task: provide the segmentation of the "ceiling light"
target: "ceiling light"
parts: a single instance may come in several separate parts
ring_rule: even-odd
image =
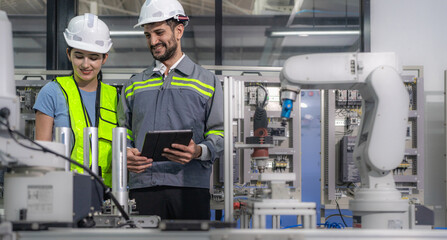
[[[144,32],[142,31],[110,31],[110,36],[143,36],[144,34]]]
[[[360,30],[351,28],[346,28],[342,29],[338,28],[337,29],[317,28],[291,28],[275,29],[271,28],[273,29],[267,29],[266,31],[266,35],[271,37],[275,37],[298,36],[302,37],[313,36],[319,36],[336,35],[340,36],[341,35],[360,35]]]
[[[290,36],[302,36],[321,35],[359,35],[360,33],[360,31],[350,30],[352,31],[279,31],[271,32],[271,36],[273,37]]]

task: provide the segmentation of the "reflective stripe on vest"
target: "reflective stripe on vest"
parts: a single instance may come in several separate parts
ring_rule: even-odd
[[[102,171],[102,176],[106,185],[111,186],[111,170],[112,165],[111,161],[112,157],[112,131],[117,125],[116,107],[117,103],[117,92],[115,87],[100,82],[100,101],[99,108],[95,111],[98,115],[96,123],[98,130],[98,166],[100,166]],[[74,139],[71,158],[77,161],[78,163],[83,164],[83,129],[86,127],[91,127],[89,117],[81,97],[80,92],[72,76],[67,76],[65,77],[57,77],[55,80],[60,86],[67,102],[70,124],[74,137]],[[83,172],[82,168],[72,165],[71,170],[75,169],[79,172]]]

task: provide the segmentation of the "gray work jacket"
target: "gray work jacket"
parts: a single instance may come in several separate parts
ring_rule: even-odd
[[[155,64],[137,75],[132,76],[128,82],[124,85],[118,107],[118,117],[119,125],[128,129],[128,147],[135,147],[141,152],[146,132],[156,130],[170,130],[193,129],[193,139],[196,144],[203,144],[207,146],[211,154],[211,160],[205,161],[196,158],[184,165],[170,161],[158,162],[154,161],[153,166],[142,173],[134,173],[130,172],[129,185],[131,189],[155,186],[171,186],[188,187],[209,188],[211,170],[212,164],[223,152],[223,95],[221,83],[214,74],[191,61],[186,55],[173,70],[165,78],[158,72],[153,71]]]

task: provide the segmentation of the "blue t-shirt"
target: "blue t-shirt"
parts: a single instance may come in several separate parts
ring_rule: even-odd
[[[57,83],[52,81],[45,85],[40,91],[36,99],[35,105],[33,107],[34,110],[37,110],[49,116],[54,118],[54,127],[70,127],[68,111],[67,104],[64,96],[60,87]],[[80,91],[83,102],[91,121],[92,121],[92,126],[95,126],[95,113],[96,91],[92,92],[88,92],[81,90]]]

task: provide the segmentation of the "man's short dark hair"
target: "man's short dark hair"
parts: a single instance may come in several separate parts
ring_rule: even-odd
[[[167,26],[168,24],[173,32],[175,28],[175,27],[179,25],[180,24],[185,24],[181,22],[180,22],[173,18],[166,20]]]

